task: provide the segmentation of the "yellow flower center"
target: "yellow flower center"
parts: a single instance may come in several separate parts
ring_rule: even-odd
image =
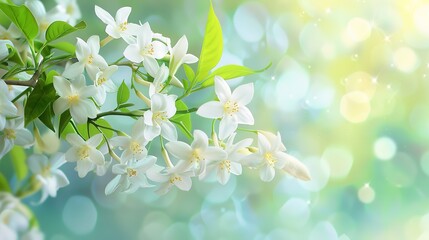
[[[167,120],[166,112],[157,112],[153,114],[153,120],[159,123],[160,121],[164,121]]]
[[[67,97],[68,103],[71,105],[77,104],[79,102],[79,98],[80,99],[78,94],[73,94],[75,95],[71,95]]]
[[[201,152],[200,149],[196,149],[192,151],[192,158],[191,162],[193,162],[195,160],[197,162],[201,162],[199,161],[204,160],[203,156],[201,156]]]
[[[50,24],[49,22],[45,21],[44,21],[40,23],[40,28],[42,32],[46,31],[48,28]]]
[[[101,78],[98,78],[96,83],[99,87],[100,86],[106,82],[108,80],[104,77],[99,77]]]
[[[75,8],[72,6],[74,5],[68,4],[66,8],[66,12],[68,15],[72,15],[75,11]]]
[[[275,157],[270,153],[265,153],[264,156],[265,161],[266,159],[267,164],[271,166],[272,167],[274,167],[274,165],[277,161]]]
[[[50,176],[50,170],[51,166],[49,165],[48,165],[44,167],[41,172],[41,175],[45,177]]]
[[[149,44],[145,46],[146,47],[142,49],[140,53],[142,55],[153,55],[154,53],[154,49],[153,44]]]
[[[127,168],[127,173],[129,177],[133,177],[137,176],[137,171],[136,170],[131,168]]]
[[[130,145],[130,147],[131,151],[135,154],[139,154],[143,152],[143,149],[140,144],[134,141],[132,141]]]
[[[229,115],[231,115],[238,112],[239,110],[239,106],[237,102],[232,101],[228,100],[224,105],[224,112]]]
[[[93,55],[92,54],[88,56],[87,61],[88,64],[92,64],[94,59]]]
[[[229,173],[231,170],[231,161],[227,160],[224,160],[220,162],[219,167],[220,170],[227,170]]]
[[[173,184],[178,181],[182,181],[182,178],[179,176],[175,175],[175,176],[170,177],[169,181],[172,185]]]
[[[8,129],[6,128],[3,130],[5,135],[7,139],[11,139],[12,140],[16,139],[16,133],[14,129]]]
[[[80,160],[83,160],[88,158],[89,157],[89,153],[90,149],[89,147],[85,145],[84,147],[83,145],[83,147],[79,149],[78,154]]]
[[[122,23],[119,25],[120,32],[121,31],[126,31],[127,29],[128,22],[126,21]]]

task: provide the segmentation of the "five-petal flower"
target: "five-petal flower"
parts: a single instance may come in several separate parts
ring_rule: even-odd
[[[203,117],[215,119],[222,118],[219,127],[219,137],[221,140],[225,139],[233,133],[237,128],[239,124],[243,124],[254,125],[254,119],[251,112],[246,106],[250,102],[253,97],[253,84],[251,83],[242,85],[238,87],[231,93],[231,89],[223,78],[216,76],[215,79],[215,91],[219,101],[211,101],[204,104],[198,109],[197,114]]]
[[[60,76],[55,76],[53,81],[54,87],[59,97],[53,104],[53,108],[56,115],[60,115],[61,114],[68,109],[70,109],[71,117],[78,123],[86,123],[88,117],[91,118],[96,118],[97,110],[94,104],[89,98],[95,95],[97,91],[95,86],[85,86],[85,79],[83,75],[81,75],[72,81],[68,81],[68,80]]]
[[[84,177],[98,165],[105,165],[105,160],[104,155],[96,148],[101,142],[103,138],[101,133],[93,136],[86,141],[85,141],[78,135],[74,133],[71,133],[66,136],[66,139],[72,147],[66,152],[65,157],[66,161],[71,162],[77,162],[76,170],[77,170],[79,177],[83,178]]]

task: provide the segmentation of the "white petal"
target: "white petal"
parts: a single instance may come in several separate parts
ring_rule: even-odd
[[[135,44],[131,44],[133,45],[129,45],[125,50],[123,54],[124,54],[125,58],[126,58],[132,62],[137,63],[139,63],[143,61],[144,59],[142,55],[140,53],[140,48]]]
[[[129,16],[131,12],[131,7],[121,7],[117,12],[115,18],[116,22],[120,24],[121,23],[127,22]]]
[[[100,48],[100,40],[98,35],[94,35],[90,37],[89,36],[87,43],[90,49],[92,54],[94,55],[98,55]]]
[[[76,169],[78,173],[78,176],[81,178],[85,177],[87,174],[89,172],[93,170],[95,166],[93,162],[88,159],[85,159],[77,161],[77,164]]]
[[[153,126],[146,126],[146,127],[144,131],[144,137],[148,140],[150,141],[161,134],[161,127],[160,127],[157,125]]]
[[[53,107],[53,108],[55,115],[59,116],[60,115],[64,112],[69,108],[69,102],[64,98],[59,98],[54,102]]]
[[[15,144],[18,145],[26,147],[26,146],[31,145],[34,141],[33,137],[31,133],[28,129],[23,128],[23,129],[16,130],[16,135]]]
[[[53,85],[57,93],[60,97],[66,97],[70,95],[71,95],[71,83],[67,80],[64,78],[60,76],[54,76],[53,81]]]
[[[218,182],[222,184],[223,185],[224,185],[228,182],[230,177],[230,173],[226,168],[222,169],[219,168],[217,172],[217,176]]]
[[[183,57],[182,61],[183,63],[188,64],[192,64],[197,62],[198,60],[199,59],[195,56],[191,54],[187,54]]]
[[[75,133],[69,133],[71,134],[67,134],[66,139],[69,143],[70,144],[75,147],[79,147],[84,145],[86,144],[84,140],[77,134]]]
[[[37,174],[41,173],[45,166],[44,162],[47,162],[47,157],[43,155],[32,155],[28,158],[27,162],[29,167],[32,172],[32,173]]]
[[[158,63],[155,58],[150,57],[146,57],[144,61],[144,67],[147,72],[153,77],[155,77],[160,67],[159,67]]]
[[[117,176],[108,183],[105,189],[105,194],[108,195],[113,194],[111,193],[115,192],[119,185],[121,176],[119,175]]]
[[[240,163],[235,162],[231,161],[231,171],[230,169],[231,173],[233,173],[235,175],[241,175],[242,173],[242,167]]]
[[[62,75],[63,76],[70,79],[73,78],[74,78],[83,73],[84,69],[84,62],[77,62],[67,66],[64,71]]]
[[[307,181],[311,180],[311,177],[309,172],[307,168],[304,164],[294,157],[288,154],[284,153],[286,161],[286,163],[283,169],[284,170],[293,176],[297,178],[302,180]]]
[[[227,153],[222,149],[218,147],[209,147],[205,150],[204,155],[207,160],[222,160],[227,158]]]
[[[204,149],[207,148],[208,144],[208,138],[206,134],[203,131],[199,130],[194,130],[193,137],[194,135],[194,139],[191,145],[191,146],[193,149],[200,148]]]
[[[238,124],[235,118],[229,116],[225,116],[220,122],[219,127],[219,138],[222,140],[226,139],[228,137],[237,129],[238,125]]]
[[[258,133],[258,143],[259,151],[261,152],[265,152],[270,150],[271,148],[271,144],[266,137],[262,134]]]
[[[163,121],[161,125],[161,135],[166,139],[169,141],[177,141],[178,136],[177,135],[177,131],[174,125],[169,121]]]
[[[245,84],[238,87],[233,91],[232,95],[232,99],[236,101],[242,105],[246,105],[251,102],[254,92],[254,87],[253,83],[248,83],[250,84]]]
[[[222,104],[220,102],[216,101],[211,101],[209,102],[208,102],[199,107],[196,113],[201,116],[206,118],[215,119],[222,117],[224,113],[224,109]]]
[[[275,175],[275,170],[274,168],[269,166],[270,165],[264,165],[260,170],[260,177],[262,181],[267,182],[268,182],[272,181]]]
[[[218,76],[215,76],[214,80],[215,82],[215,89],[216,95],[217,95],[219,100],[222,102],[229,100],[231,97],[231,91],[229,86],[224,79]]]
[[[153,51],[154,49],[153,57],[157,59],[161,59],[162,58],[167,54],[168,50],[167,46],[159,41],[154,41],[153,43],[152,41]]]
[[[252,114],[248,108],[244,106],[240,106],[239,110],[236,114],[237,122],[240,124],[244,124],[253,125],[254,123],[254,119]]]
[[[180,190],[184,191],[188,191],[190,190],[192,185],[192,181],[191,178],[182,176],[182,180],[180,181],[175,181],[174,183]]]
[[[168,142],[166,145],[167,150],[175,157],[182,160],[189,160],[192,156],[192,148],[187,144],[183,142],[177,141],[173,142]]]
[[[181,37],[173,48],[172,51],[173,57],[176,63],[177,63],[182,60],[186,53],[187,53],[188,47],[188,41],[185,35]]]
[[[100,133],[98,134],[97,134],[93,136],[89,139],[88,139],[86,143],[91,146],[96,147],[100,144],[103,139],[103,135]]]
[[[115,22],[112,16],[106,11],[100,7],[96,5],[95,6],[95,12],[98,18],[106,24],[111,25],[115,25]]]

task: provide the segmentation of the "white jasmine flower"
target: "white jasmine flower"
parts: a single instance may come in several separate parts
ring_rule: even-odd
[[[175,115],[176,111],[175,101],[177,96],[173,95],[157,94],[153,94],[151,97],[151,110],[146,111],[144,114],[144,121],[146,125],[144,129],[144,135],[147,140],[151,140],[160,135],[166,139],[170,141],[177,141],[177,131],[175,126],[168,120]]]
[[[90,76],[93,81],[97,91],[96,95],[94,97],[98,104],[103,105],[106,99],[106,92],[113,92],[117,91],[117,88],[113,81],[111,80],[111,76],[118,70],[118,66],[114,65],[112,65],[102,69],[101,69],[97,72],[95,76]]]
[[[155,93],[161,93],[161,90],[165,87],[165,83],[167,80],[169,76],[169,69],[163,63],[160,68],[157,62],[154,58],[147,58],[144,62],[144,66],[149,75],[153,77],[154,79],[153,83],[150,84],[149,89],[149,96],[151,96]],[[175,86],[183,88],[183,86],[181,82],[177,79],[172,79],[170,83]]]
[[[9,92],[8,87],[4,81],[0,79],[0,131],[3,130],[6,124],[6,118],[9,117],[13,117],[17,115],[18,111],[16,107],[11,101]]]
[[[225,151],[218,147],[208,146],[208,139],[207,135],[203,132],[199,130],[194,130],[194,139],[190,146],[187,143],[179,141],[171,142],[167,143],[166,146],[167,150],[176,158],[180,159],[180,161],[177,165],[177,169],[184,171],[189,169],[194,171],[199,170],[199,172],[195,174],[199,175],[205,172],[207,161],[224,160],[227,156]]]
[[[170,74],[168,74],[172,77],[172,81],[176,81],[180,82],[175,76],[176,73],[179,68],[182,64],[190,64],[195,63],[199,60],[196,56],[187,53],[188,49],[188,41],[186,37],[187,36],[182,36],[171,50],[170,65],[169,63],[170,70]]]
[[[66,162],[62,153],[57,153],[49,159],[43,155],[33,155],[29,157],[28,162],[29,167],[33,174],[35,174],[36,178],[42,185],[42,195],[39,203],[44,202],[48,196],[55,197],[57,193],[58,189],[68,185],[69,181],[65,175],[59,168]]]
[[[260,167],[260,177],[262,181],[270,182],[274,178],[275,174],[275,169],[284,169],[292,175],[298,178],[305,180],[309,180],[310,176],[306,167],[295,158],[284,152],[286,149],[281,141],[281,137],[278,131],[277,136],[271,133],[263,132],[258,132],[258,152],[247,156],[246,159],[249,165],[253,166]]]
[[[166,170],[162,167],[158,165],[155,165],[147,171],[147,177],[151,180],[162,184],[159,187],[155,192],[161,195],[165,194],[171,190],[172,186],[176,186],[178,188],[183,191],[189,191],[192,186],[192,181],[191,177],[195,174],[191,171],[186,171],[184,172],[179,169],[175,167]]]
[[[49,154],[53,154],[57,152],[59,150],[61,142],[59,138],[58,139],[58,134],[48,129],[44,134],[40,135],[40,132],[36,129],[34,132],[35,141],[34,148],[34,152],[40,154],[44,153]]]
[[[116,164],[112,168],[112,172],[117,175],[117,176],[108,183],[105,190],[106,195],[112,194],[113,192],[118,191],[129,193],[133,193],[140,188],[151,187],[152,185],[148,183],[146,175],[147,170],[151,168],[156,162],[156,157],[152,156],[147,156],[146,158],[138,161],[131,161],[127,163]]]
[[[219,101],[211,101],[204,104],[198,109],[197,114],[203,117],[214,119],[221,118],[219,129],[219,136],[222,141],[233,133],[237,128],[239,124],[243,124],[254,125],[254,119],[251,112],[246,106],[252,100],[254,91],[252,83],[242,85],[238,87],[231,93],[231,89],[223,78],[216,76],[215,79],[215,91]]]
[[[122,38],[128,43],[132,42],[132,35],[136,35],[139,29],[139,25],[131,23],[128,23],[128,18],[131,12],[132,8],[130,7],[123,7],[119,9],[116,13],[115,19],[106,11],[100,7],[96,5],[95,8],[95,12],[98,18],[103,21],[107,25],[105,30],[108,35],[115,39]]]
[[[161,59],[167,54],[168,50],[167,46],[163,43],[161,41],[153,40],[154,33],[152,31],[149,24],[146,23],[139,27],[141,28],[137,32],[137,38],[136,43],[131,44],[126,48],[124,52],[124,56],[129,60],[135,63],[139,63],[144,61],[145,59],[150,58]]]
[[[93,171],[96,166],[105,165],[105,160],[104,155],[96,148],[101,142],[103,138],[101,133],[93,136],[85,142],[79,135],[73,133],[66,135],[66,139],[72,147],[66,152],[65,157],[66,161],[71,162],[77,162],[76,170],[81,178],[85,177],[89,171]]]
[[[209,162],[207,169],[208,173],[212,172],[216,172],[218,182],[224,185],[229,181],[231,174],[238,175],[242,175],[242,166],[241,161],[246,155],[241,151],[245,148],[252,144],[253,140],[249,138],[245,139],[234,144],[234,140],[237,133],[233,133],[228,139],[225,145],[224,149],[227,154],[224,158],[216,159]]]
[[[34,227],[30,229],[31,230],[27,232],[23,235],[21,240],[41,240],[45,239],[44,236],[44,234],[38,228]]]
[[[68,109],[70,109],[71,117],[78,123],[86,123],[87,118],[95,118],[97,114],[97,110],[93,102],[89,98],[95,95],[97,91],[94,86],[85,86],[85,79],[83,75],[81,75],[72,81],[68,81],[68,80],[60,76],[55,76],[53,81],[54,87],[59,97],[53,104],[54,113],[58,116]]]
[[[15,118],[6,121],[5,127],[1,133],[0,131],[0,158],[6,154],[16,145],[26,147],[28,147],[32,145],[34,141],[33,137],[31,133],[28,129],[24,128],[23,118]]]
[[[57,12],[63,15],[65,19],[69,24],[74,25],[78,22],[76,21],[81,18],[81,12],[76,1],[77,0],[56,0],[57,5],[56,8]]]
[[[20,31],[14,24],[10,24],[9,28],[7,29],[0,25],[0,39],[5,40],[9,40],[13,41],[14,40],[22,37],[22,33]]]
[[[110,143],[114,146],[120,147],[123,151],[121,155],[121,160],[125,163],[134,160],[139,160],[144,159],[147,155],[147,151],[145,147],[148,142],[144,136],[144,132],[145,124],[143,118],[139,118],[133,126],[131,136],[117,136],[110,139]]]
[[[87,42],[86,42],[79,38],[77,38],[76,49],[76,57],[78,60],[78,62],[72,64],[67,67],[63,73],[63,76],[67,78],[73,78],[83,73],[85,68],[89,75],[95,76],[99,69],[104,69],[108,67],[107,63],[103,57],[99,53],[100,47],[100,43],[99,36],[94,35],[89,38]]]

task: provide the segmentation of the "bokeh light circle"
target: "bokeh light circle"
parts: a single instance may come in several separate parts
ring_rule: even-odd
[[[393,53],[393,62],[396,68],[401,71],[406,73],[414,71],[417,67],[418,63],[418,59],[416,53],[410,48],[406,47],[402,47],[398,49]]]
[[[388,160],[392,159],[395,155],[397,150],[397,146],[395,142],[391,138],[387,137],[380,137],[375,141],[373,149],[375,156],[380,160]]]
[[[370,113],[371,109],[370,100],[366,94],[359,91],[354,91],[344,95],[341,99],[340,104],[340,112],[343,117],[348,121],[352,123],[357,123],[364,122],[368,117]]]
[[[363,203],[368,204],[374,201],[375,197],[375,192],[373,188],[371,187],[369,183],[367,183],[358,190],[358,196],[359,200]]]
[[[347,177],[352,167],[353,163],[353,156],[350,151],[345,148],[339,147],[328,147],[323,153],[322,158],[328,165],[330,169],[330,175],[331,179],[341,179]]]
[[[88,197],[82,196],[71,196],[67,201],[63,210],[62,216],[65,225],[69,230],[78,235],[84,235],[89,233],[93,231],[95,227],[97,220],[97,211],[94,204]]]

